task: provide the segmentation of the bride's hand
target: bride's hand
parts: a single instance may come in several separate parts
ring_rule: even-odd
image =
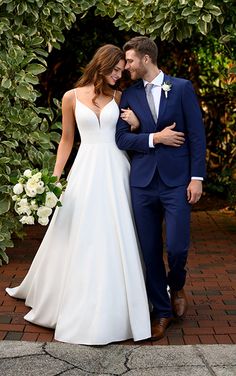
[[[140,125],[139,120],[135,114],[132,110],[128,108],[129,109],[121,109],[122,112],[120,116],[124,120],[131,126],[131,131],[134,131],[138,129]]]

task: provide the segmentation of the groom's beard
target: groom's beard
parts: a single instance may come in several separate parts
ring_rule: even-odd
[[[135,80],[143,78],[147,73],[147,70],[145,66],[140,62],[139,66],[137,68],[133,68],[132,70],[132,68],[129,70],[131,77],[132,80]]]

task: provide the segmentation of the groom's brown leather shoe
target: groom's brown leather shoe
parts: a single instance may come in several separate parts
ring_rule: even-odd
[[[171,293],[171,301],[173,312],[175,316],[176,317],[180,318],[184,317],[186,313],[188,308],[188,304],[186,295],[183,288],[182,290],[176,291],[171,290],[170,295]]]
[[[156,341],[164,337],[166,329],[168,328],[173,320],[173,318],[169,317],[171,318],[162,318],[153,320],[151,328],[152,329],[152,333],[151,340]]]

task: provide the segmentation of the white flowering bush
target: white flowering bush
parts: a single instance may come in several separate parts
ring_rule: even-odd
[[[38,223],[44,226],[49,223],[49,218],[53,210],[57,206],[61,206],[60,197],[65,187],[61,183],[57,181],[57,177],[49,175],[48,170],[46,169],[41,171],[28,169],[19,177],[17,184],[15,184],[13,188],[12,199],[14,202],[14,208],[19,217],[19,221],[23,224],[31,225]]]

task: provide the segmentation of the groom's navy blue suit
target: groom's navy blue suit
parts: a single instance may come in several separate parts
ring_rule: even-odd
[[[117,144],[120,149],[131,151],[131,168],[130,179],[132,203],[140,242],[146,268],[146,279],[148,296],[154,308],[154,314],[158,317],[172,317],[172,311],[169,297],[167,293],[167,284],[173,290],[177,291],[182,289],[185,283],[186,273],[185,269],[190,237],[190,205],[187,200],[186,189],[192,177],[205,177],[205,135],[202,116],[196,96],[190,81],[164,75],[164,82],[170,82],[172,85],[167,98],[162,90],[157,124],[155,124],[147,101],[143,81],[141,80],[123,92],[119,108],[129,108],[134,111],[140,122],[140,129],[135,133],[130,132],[129,124],[120,118],[117,124],[116,139]],[[179,147],[168,146],[163,144],[158,144],[153,148],[149,147],[149,134],[160,131],[175,122],[176,126],[173,130],[185,133],[185,143]],[[162,222],[165,218],[166,232],[166,245],[168,257],[169,271],[167,276],[165,269],[163,258],[162,229]]]

